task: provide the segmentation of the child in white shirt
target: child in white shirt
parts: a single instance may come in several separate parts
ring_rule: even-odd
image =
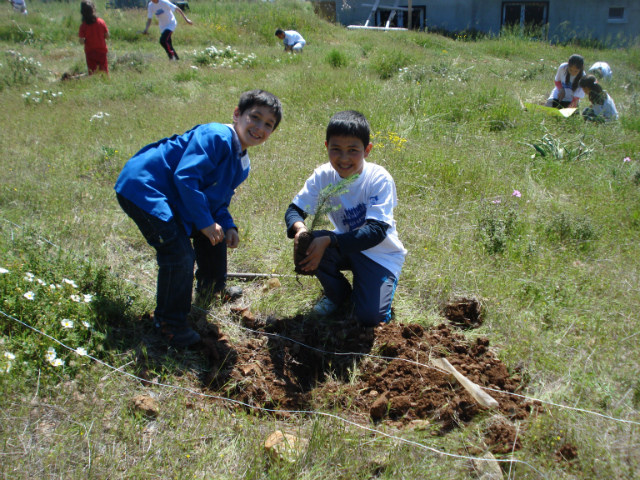
[[[613,99],[604,91],[594,75],[587,75],[580,80],[580,85],[591,102],[591,106],[584,109],[583,114],[585,121],[602,121],[609,122],[618,119],[618,113]]]
[[[276,31],[275,35],[283,41],[285,49],[285,51],[291,51],[295,53],[301,52],[306,43],[305,39],[301,35],[301,34],[294,30],[285,31],[279,28]]]
[[[303,271],[313,272],[323,286],[325,296],[311,311],[317,315],[326,315],[336,310],[343,302],[350,300],[356,317],[362,326],[375,326],[391,319],[391,306],[404,260],[407,252],[398,238],[393,210],[397,205],[396,187],[392,177],[383,167],[365,161],[373,146],[370,142],[370,127],[365,117],[360,112],[344,111],[333,115],[327,128],[325,144],[330,162],[317,168],[290,205],[285,216],[288,238],[294,238],[297,246],[300,235],[307,231],[304,221],[308,214],[307,207],[315,210],[319,193],[328,186],[357,174],[358,178],[348,188],[348,192],[329,200],[334,208],[328,215],[335,230],[310,232],[315,237],[305,252],[307,256],[300,264]],[[353,286],[342,273],[345,270],[353,271]]]
[[[160,33],[161,31],[160,44],[165,50],[170,60],[180,60],[172,44],[172,34],[177,26],[177,21],[173,13],[175,10],[182,16],[188,25],[193,25],[193,22],[187,18],[183,11],[177,6],[167,0],[151,0],[148,5],[148,17],[145,29],[139,33],[147,34],[154,15],[158,17]]]
[[[584,66],[584,60],[582,56],[574,54],[570,57],[568,62],[561,64],[557,72],[555,79],[555,87],[551,93],[546,103],[546,107],[552,107],[560,109],[565,108],[572,108],[577,106],[580,99],[584,97],[584,93],[579,86],[579,81],[585,74],[583,70]]]

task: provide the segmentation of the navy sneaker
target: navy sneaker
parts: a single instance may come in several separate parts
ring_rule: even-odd
[[[201,341],[201,338],[199,334],[187,326],[179,327],[172,326],[165,323],[156,323],[154,326],[160,334],[169,344],[171,346],[175,348],[186,348],[194,345]]]

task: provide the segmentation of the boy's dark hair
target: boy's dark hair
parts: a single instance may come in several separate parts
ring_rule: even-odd
[[[274,132],[282,118],[282,106],[280,101],[276,96],[269,92],[259,89],[244,92],[239,99],[238,107],[241,115],[248,109],[254,106],[261,106],[269,108],[274,115],[276,119],[274,127]]]
[[[579,83],[580,87],[584,88],[588,88],[590,91],[589,95],[589,99],[591,103],[603,105],[606,100],[607,95],[600,84],[597,83],[597,78],[593,75],[587,75],[581,79]]]
[[[584,58],[580,55],[574,54],[569,57],[568,63],[567,72],[566,74],[565,83],[569,83],[570,79],[570,74],[568,70],[568,67],[574,66],[579,67],[580,71],[574,80],[572,84],[572,90],[575,92],[578,87],[580,79],[584,76]]]
[[[88,25],[94,24],[97,20],[96,12],[96,8],[94,4],[91,0],[82,0],[81,5],[81,9],[80,9],[83,21],[85,23]]]
[[[284,30],[283,30],[280,28],[278,28],[275,33],[275,36],[278,36],[282,34],[285,34]]]
[[[326,134],[326,141],[328,142],[332,136],[348,136],[355,137],[361,140],[365,148],[370,144],[370,126],[365,116],[359,112],[350,110],[339,112],[333,115],[327,127]]]

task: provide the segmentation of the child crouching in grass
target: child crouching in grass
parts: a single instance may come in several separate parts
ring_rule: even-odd
[[[383,167],[365,161],[372,148],[369,125],[364,115],[355,111],[345,111],[334,114],[327,127],[325,144],[330,162],[317,168],[290,205],[285,216],[288,237],[297,243],[300,235],[307,230],[304,221],[307,215],[304,209],[308,206],[315,207],[320,193],[326,187],[357,174],[357,180],[349,186],[348,192],[329,200],[336,209],[328,214],[335,230],[311,232],[315,237],[306,252],[307,258],[301,262],[302,270],[314,273],[324,288],[325,297],[313,307],[312,314],[327,315],[338,309],[340,305],[350,299],[355,317],[362,326],[371,327],[391,320],[391,306],[404,260],[407,252],[398,238],[393,213],[397,200],[394,180]],[[340,271],[353,271],[353,286]]]
[[[132,157],[123,168],[115,186],[118,201],[126,214],[135,222],[148,243],[156,250],[158,267],[157,296],[154,317],[156,330],[174,347],[188,347],[200,341],[200,336],[187,325],[187,317],[191,309],[194,262],[199,266],[196,274],[197,290],[200,295],[220,295],[239,296],[242,292],[226,292],[227,248],[236,248],[240,243],[237,228],[229,212],[228,207],[235,190],[249,175],[250,165],[247,149],[264,143],[277,127],[282,117],[282,108],[279,99],[272,94],[262,90],[253,90],[243,93],[234,111],[232,125],[213,123],[196,126],[182,135],[163,139],[146,146]]]
[[[608,122],[618,119],[618,113],[614,101],[601,86],[594,75],[587,75],[580,80],[580,86],[588,97],[592,105],[584,109],[582,114],[585,121],[601,121]]]

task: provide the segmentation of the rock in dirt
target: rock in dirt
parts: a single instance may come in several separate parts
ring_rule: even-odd
[[[281,283],[278,278],[270,278],[266,283],[263,288],[263,292],[266,292],[280,287]]]
[[[477,299],[459,298],[444,306],[444,316],[453,324],[457,327],[463,329],[472,329],[481,326],[483,322],[481,315],[481,306]]]
[[[490,452],[486,452],[482,458],[485,460],[477,459],[472,460],[473,465],[478,475],[481,480],[503,480],[503,473],[496,459]]]
[[[391,399],[390,404],[390,413],[395,416],[401,416],[405,414],[411,407],[411,398],[408,396],[396,396]]]
[[[159,404],[155,399],[148,395],[140,395],[132,399],[132,402],[134,410],[138,411],[147,416],[152,417],[156,417],[159,413]]]
[[[278,430],[271,434],[266,440],[264,446],[269,455],[275,460],[286,461],[290,463],[295,463],[299,457],[304,451],[308,443],[308,440],[299,438],[293,435],[284,433]]]
[[[370,409],[370,415],[374,420],[378,420],[385,416],[387,412],[388,408],[387,407],[389,402],[386,394],[383,394],[374,402]]]
[[[430,425],[430,421],[428,420],[424,420],[419,419],[415,420],[412,420],[405,428],[406,430],[411,431],[422,431],[426,430],[429,426]]]
[[[518,431],[515,425],[502,415],[495,415],[488,419],[488,427],[485,433],[485,442],[493,453],[512,453],[510,452],[522,449],[521,439],[518,435]]]

